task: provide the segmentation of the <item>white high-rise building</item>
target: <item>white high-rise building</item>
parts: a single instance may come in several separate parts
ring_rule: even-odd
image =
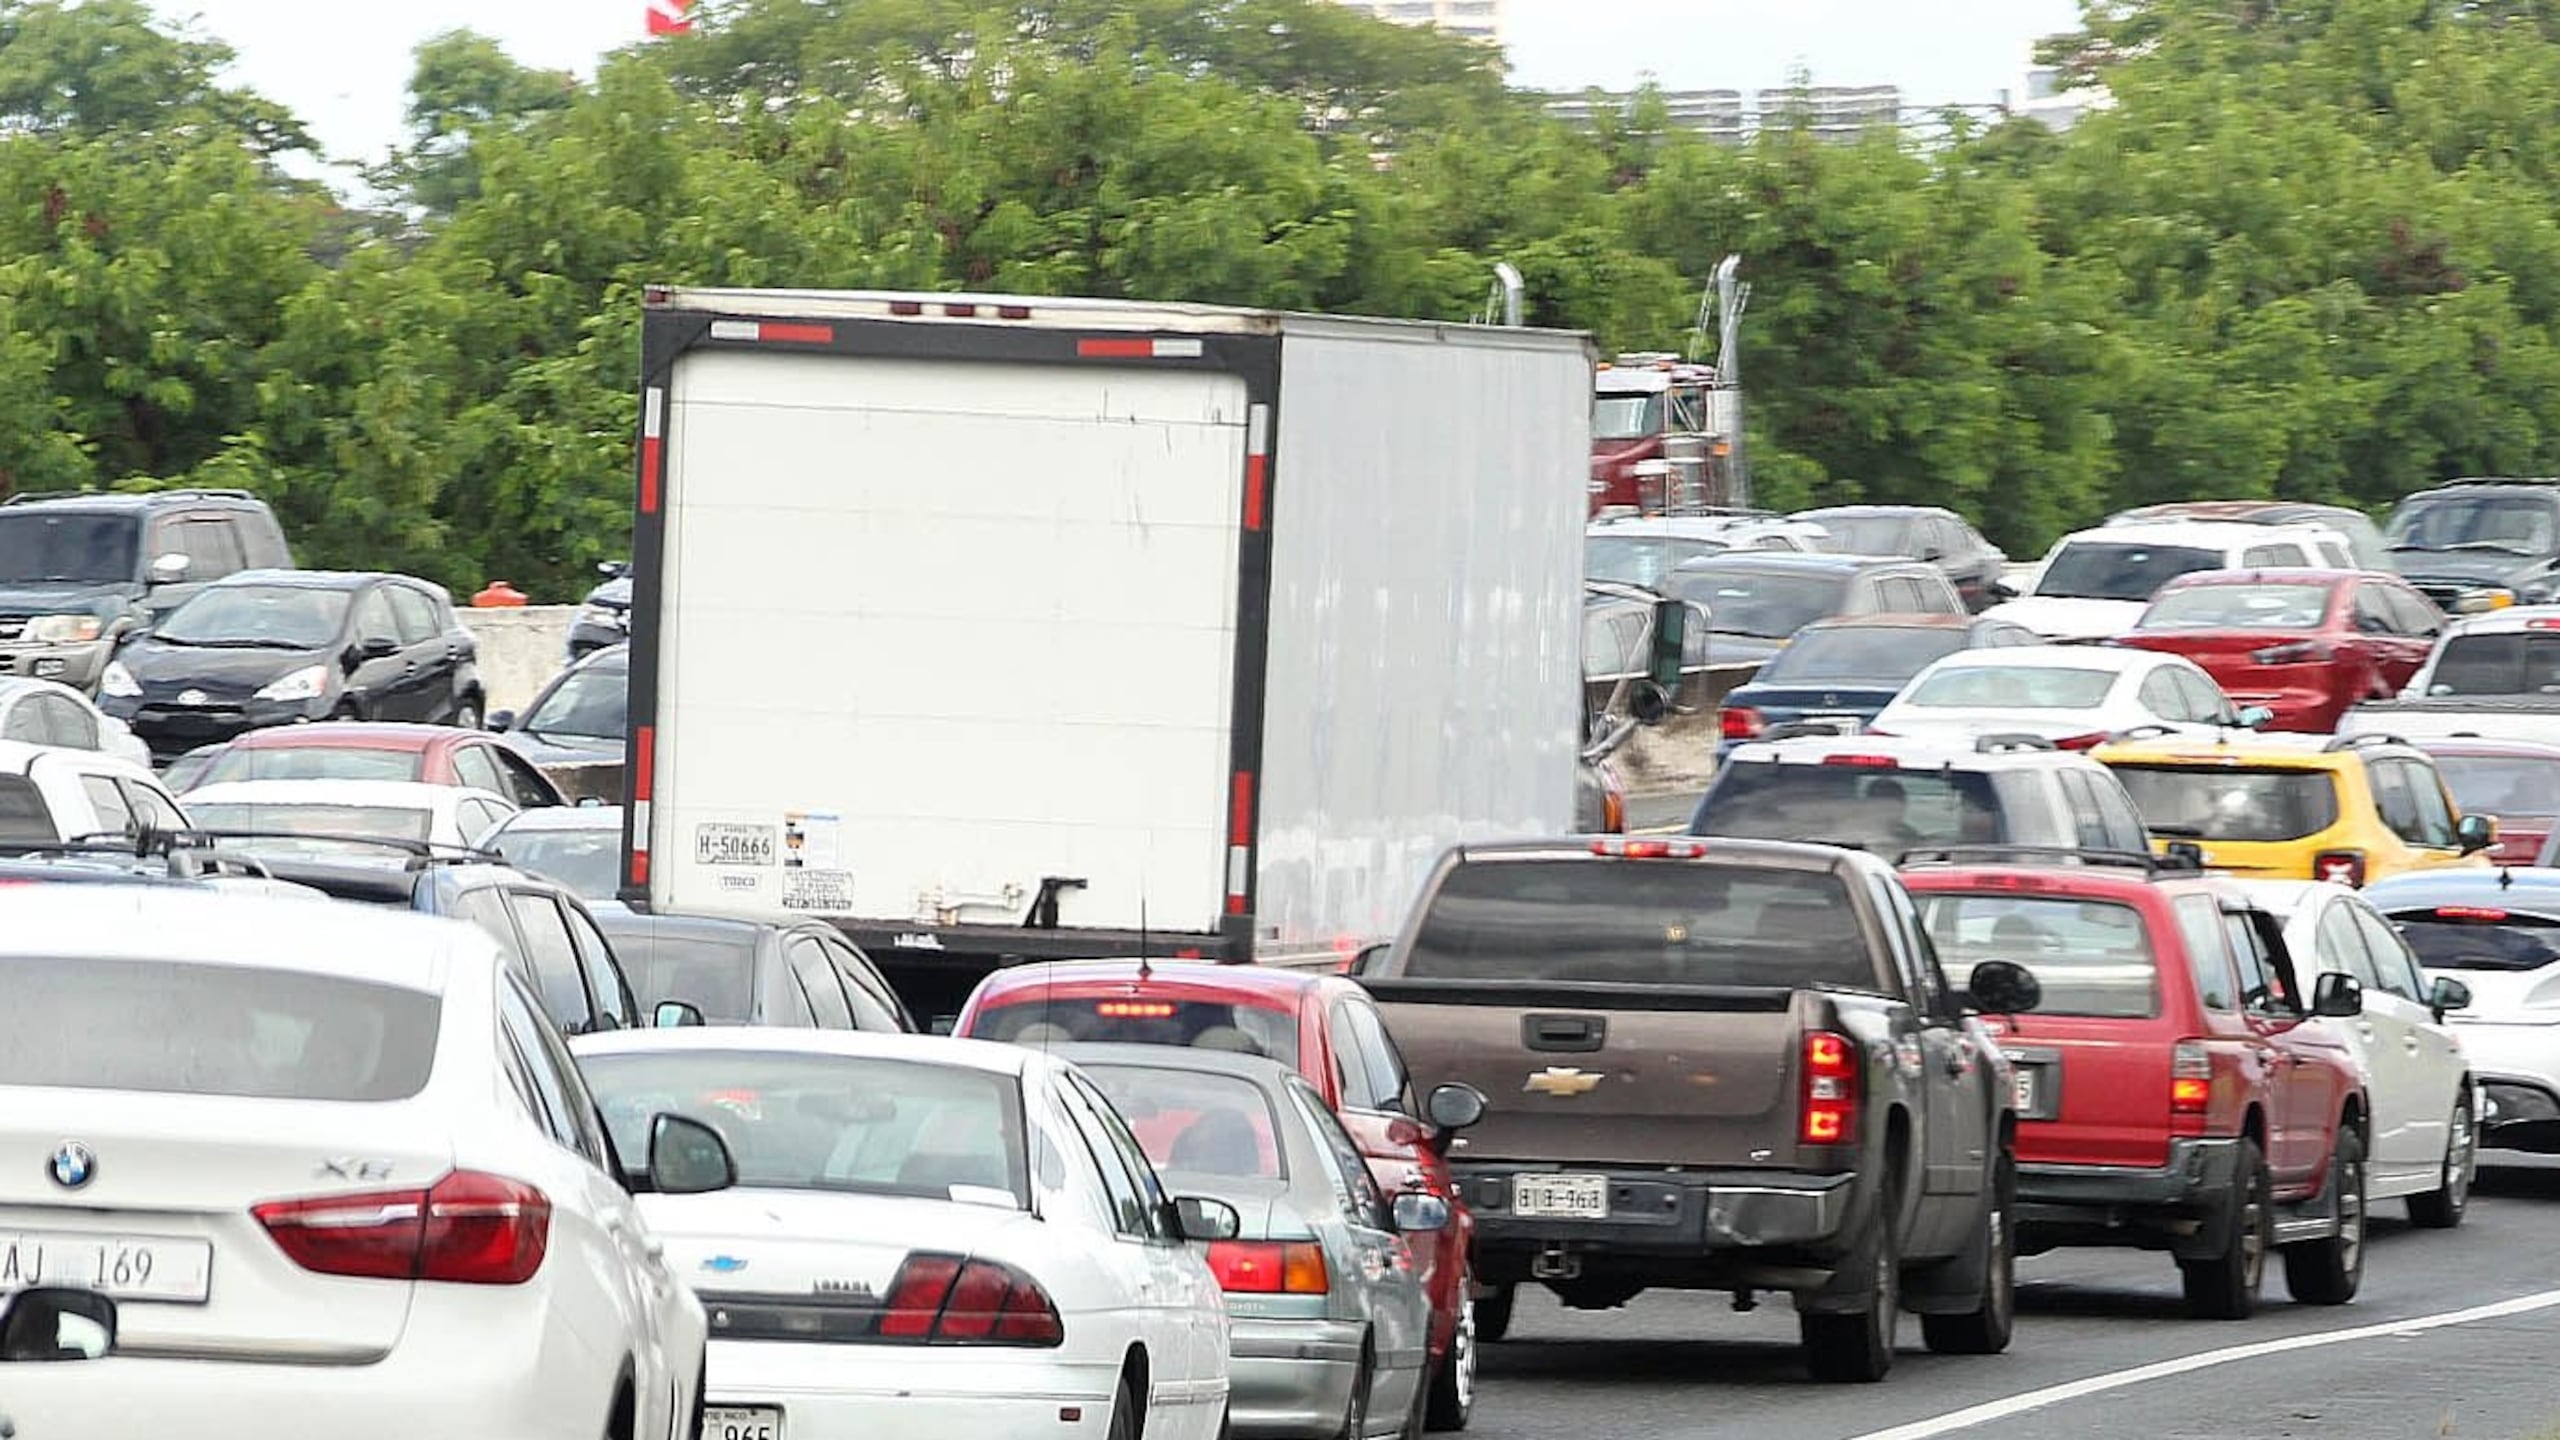
[[[1498,45],[1504,41],[1503,0],[1340,0],[1391,22],[1420,25],[1428,24],[1449,32]]]

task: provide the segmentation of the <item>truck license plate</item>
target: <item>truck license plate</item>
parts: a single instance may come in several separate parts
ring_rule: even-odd
[[[782,1412],[779,1408],[710,1406],[705,1409],[701,1435],[703,1440],[782,1440],[783,1432]]]
[[[1598,1175],[1545,1174],[1514,1176],[1512,1206],[1513,1214],[1528,1217],[1555,1217],[1585,1219],[1606,1219],[1609,1213],[1607,1177]]]

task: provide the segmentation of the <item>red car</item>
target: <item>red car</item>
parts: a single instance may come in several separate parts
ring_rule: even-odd
[[[397,780],[472,787],[492,792],[525,809],[565,804],[561,791],[539,769],[486,732],[441,725],[364,722],[322,722],[264,728],[248,732],[224,745],[191,781],[190,787],[233,781],[281,779]]]
[[[1436,1431],[1464,1428],[1474,1399],[1478,1325],[1468,1258],[1474,1227],[1436,1135],[1422,1118],[1410,1078],[1370,996],[1347,977],[1255,966],[1176,961],[1111,960],[1025,965],[992,974],[972,992],[954,1026],[956,1036],[1026,1043],[1148,1043],[1235,1049],[1264,1055],[1293,1067],[1319,1090],[1359,1146],[1379,1187],[1391,1196],[1408,1188],[1437,1195],[1449,1201],[1454,1222],[1415,1247],[1433,1308],[1427,1424]],[[1503,1314],[1487,1317],[1495,1339],[1509,1318],[1505,1300]]]
[[[2393,698],[2428,658],[2445,618],[2421,592],[2394,576],[2366,572],[2302,569],[2200,571],[2173,580],[2156,594],[2134,628],[2114,643],[2183,655],[2207,671],[2238,707],[2263,706],[2275,712],[2270,730],[2329,734],[2347,709],[2362,700]]]
[[[2412,742],[2432,757],[2462,816],[2485,814],[2498,821],[2497,842],[2489,854],[2500,865],[2537,865],[2551,833],[2560,825],[2560,746],[2505,739],[2429,739]]]
[[[2199,1318],[2245,1318],[2255,1307],[2268,1257],[2282,1254],[2289,1292],[2301,1303],[2340,1304],[2354,1297],[2363,1267],[2369,1112],[2360,1066],[2342,1038],[2315,1018],[2360,1015],[2362,991],[2348,975],[2324,975],[2309,993],[2284,946],[2282,924],[2221,882],[2135,856],[2092,851],[2075,865],[1920,863],[1901,872],[1947,972],[1960,975],[1989,958],[2021,963],[2037,976],[2043,995],[2033,1012],[1990,1021],[2017,1073],[2018,1252],[2029,1255],[2071,1245],[2124,1245],[2170,1252],[2180,1265],[2188,1311]]]

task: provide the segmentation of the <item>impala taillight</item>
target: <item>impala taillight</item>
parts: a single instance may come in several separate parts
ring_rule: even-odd
[[[1745,741],[1759,737],[1766,729],[1763,713],[1749,706],[1727,706],[1719,712],[1720,735],[1723,740]]]
[[[1803,1069],[1799,1140],[1806,1145],[1845,1144],[1856,1136],[1860,1078],[1857,1046],[1849,1037],[1831,1031],[1809,1032],[1803,1040]]]
[[[1321,1245],[1311,1242],[1218,1241],[1207,1244],[1205,1259],[1223,1291],[1234,1293],[1281,1294],[1326,1294],[1329,1289],[1329,1277]]]
[[[520,1284],[533,1277],[546,1255],[551,1204],[540,1190],[522,1182],[473,1171],[453,1171],[426,1189],[371,1192],[262,1203],[250,1211],[281,1251],[306,1271],[336,1276],[494,1285]]]
[[[1063,1342],[1063,1324],[1052,1300],[1037,1282],[1013,1267],[998,1262],[946,1254],[910,1253],[893,1279],[877,1333],[884,1339],[927,1343],[1056,1347]]]

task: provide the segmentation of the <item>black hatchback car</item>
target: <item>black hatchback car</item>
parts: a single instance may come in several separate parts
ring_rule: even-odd
[[[447,592],[429,581],[379,572],[243,571],[203,588],[122,650],[101,675],[99,707],[127,724],[159,756],[172,756],[266,726],[329,718],[443,723],[476,729],[485,710],[475,640],[454,616]]]
[[[914,1031],[913,1019],[871,960],[834,928],[819,921],[779,922],[679,914],[643,914],[616,906],[600,910],[596,916],[624,961],[656,1023],[737,1025],[893,1032]],[[658,1014],[664,1006],[690,1007],[679,1023],[675,1013]]]

